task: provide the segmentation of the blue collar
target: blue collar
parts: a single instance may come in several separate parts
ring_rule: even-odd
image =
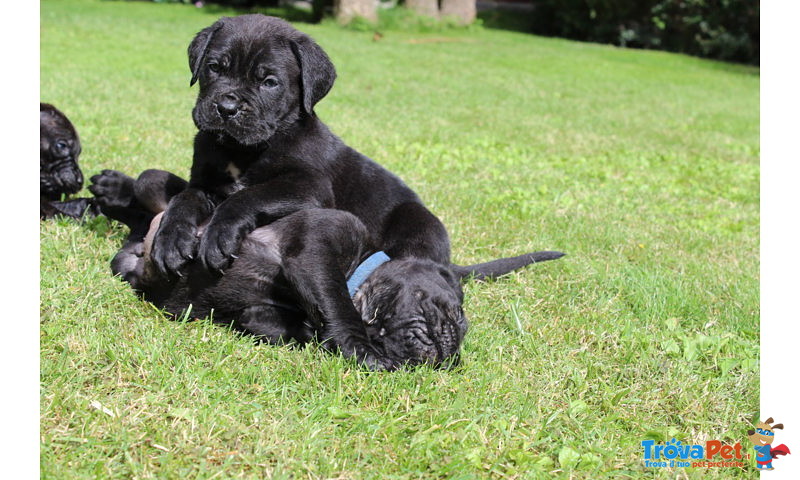
[[[353,297],[358,289],[375,270],[381,265],[389,261],[391,259],[382,251],[378,251],[367,258],[358,266],[347,281],[348,292],[351,298]]]

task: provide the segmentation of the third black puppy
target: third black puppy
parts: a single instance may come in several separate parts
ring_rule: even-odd
[[[78,158],[81,152],[81,143],[77,132],[70,120],[52,104],[40,103],[40,218],[45,219],[60,215],[77,218],[85,214],[96,215],[97,209],[91,198],[63,200],[61,198],[78,192],[83,186],[83,176],[78,164]]]

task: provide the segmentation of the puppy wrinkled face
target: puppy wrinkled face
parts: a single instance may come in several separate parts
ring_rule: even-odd
[[[81,152],[81,145],[76,131],[67,117],[52,105],[40,103],[40,195],[50,200],[58,200],[62,194],[72,194],[77,192],[81,189],[83,182],[83,177],[77,163],[78,158]]]
[[[193,114],[194,123],[201,131],[224,134],[243,146],[255,146],[266,142],[276,133],[287,129],[297,122],[305,110],[304,97],[313,92],[316,82],[329,70],[328,85],[322,96],[330,89],[335,73],[327,57],[311,39],[280,19],[259,15],[245,15],[222,19],[198,34],[188,49],[193,76],[192,82],[199,80],[200,90]],[[322,53],[322,61],[314,57]]]
[[[416,259],[402,259],[388,262],[377,269],[360,288],[354,298],[354,304],[361,315],[372,343],[389,358],[396,367],[427,364],[437,367],[450,367],[458,364],[460,347],[467,330],[467,321],[462,308],[463,295],[457,279],[446,269],[432,261]]]

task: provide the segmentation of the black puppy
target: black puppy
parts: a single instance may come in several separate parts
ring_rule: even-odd
[[[78,165],[78,158],[81,152],[81,144],[76,130],[67,117],[54,106],[46,103],[40,103],[40,218],[45,219],[60,215],[76,218],[81,218],[84,214],[96,215],[98,211],[91,198],[83,198],[61,201],[62,196],[67,196],[79,192],[83,183],[82,173]]]
[[[148,169],[136,181],[118,172],[106,171],[92,178],[91,190],[102,206],[112,205],[111,215],[128,212],[117,219],[128,222],[132,234],[112,261],[112,271],[121,276],[148,300],[175,316],[181,315],[189,309],[193,317],[213,316],[215,321],[225,323],[274,343],[293,341],[304,343],[319,335],[326,347],[335,348],[337,343],[323,337],[324,325],[334,320],[337,309],[330,298],[331,286],[343,286],[344,300],[354,306],[359,316],[344,319],[359,324],[352,327],[365,329],[376,354],[366,354],[362,360],[372,369],[394,369],[404,365],[449,365],[456,361],[468,323],[462,309],[463,295],[460,280],[469,276],[497,276],[530,263],[561,257],[559,252],[541,252],[453,270],[431,260],[410,257],[372,262],[376,248],[365,225],[352,214],[340,210],[312,209],[301,210],[255,230],[246,236],[236,257],[223,276],[211,275],[196,261],[189,262],[182,277],[173,282],[155,268],[151,255],[152,238],[162,218],[160,213],[184,181],[168,172]],[[134,191],[135,203],[127,196]]]

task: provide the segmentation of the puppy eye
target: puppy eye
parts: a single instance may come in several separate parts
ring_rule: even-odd
[[[220,64],[219,63],[215,63],[211,62],[213,63],[208,63],[208,69],[215,73],[219,73],[220,72],[222,68]]]
[[[276,76],[268,76],[263,80],[263,85],[269,88],[273,88],[278,86],[279,82]]]
[[[63,140],[59,140],[55,143],[55,147],[60,150],[62,150],[68,148],[68,144],[64,141]]]

